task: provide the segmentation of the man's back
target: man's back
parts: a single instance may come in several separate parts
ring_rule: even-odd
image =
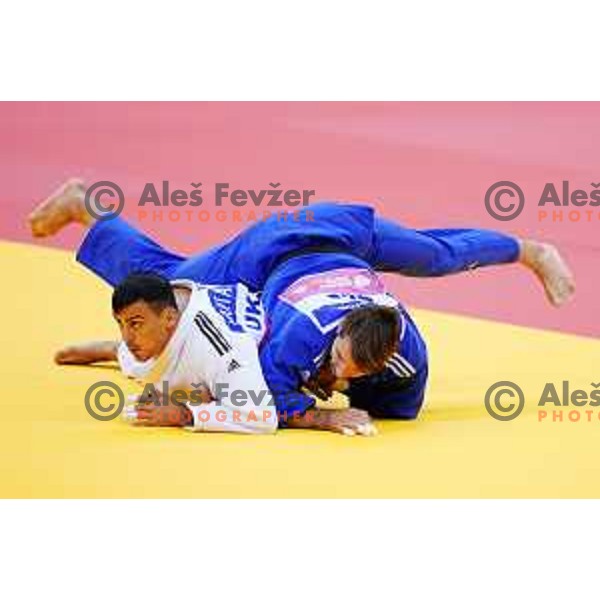
[[[366,262],[352,255],[327,252],[297,256],[280,265],[266,283],[263,300],[268,319],[267,332],[261,344],[260,357],[265,377],[278,402],[279,412],[303,410],[312,405],[311,399],[301,394],[289,395],[314,378],[327,359],[328,352],[337,333],[338,327],[346,315],[358,307],[373,304],[397,308],[400,318],[400,330],[398,351],[385,370],[387,388],[392,381],[404,386],[426,363],[426,350],[425,345],[414,323],[395,298],[386,292],[382,281]]]

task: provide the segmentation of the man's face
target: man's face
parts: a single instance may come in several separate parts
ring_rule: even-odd
[[[334,341],[331,352],[331,369],[336,378],[341,379],[348,379],[362,376],[367,374],[364,370],[359,367],[354,361],[352,357],[352,350],[350,338],[346,336],[342,336],[338,335]]]
[[[179,314],[173,307],[166,307],[158,312],[144,301],[137,301],[126,307],[114,315],[120,329],[122,337],[128,348],[137,360],[144,361],[159,355],[168,343],[177,325]]]

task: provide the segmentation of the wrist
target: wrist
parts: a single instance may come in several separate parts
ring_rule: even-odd
[[[310,408],[303,413],[299,414],[288,420],[288,426],[292,427],[320,429],[327,429],[328,425],[328,416],[325,411],[315,408]]]

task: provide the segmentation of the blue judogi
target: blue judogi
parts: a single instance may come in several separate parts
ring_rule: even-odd
[[[244,230],[229,242],[188,258],[170,252],[119,218],[98,222],[90,229],[77,255],[79,261],[113,286],[132,272],[154,272],[168,279],[188,279],[206,284],[230,284],[242,282],[252,290],[261,292],[267,319],[267,331],[261,344],[260,356],[265,378],[275,396],[278,410],[283,417],[306,410],[315,404],[312,398],[298,390],[313,376],[326,358],[342,317],[358,306],[374,302],[394,305],[399,313],[402,325],[397,352],[381,373],[353,380],[347,393],[352,406],[366,409],[373,417],[408,419],[416,417],[423,403],[428,371],[426,347],[415,324],[403,307],[380,288],[373,271],[387,271],[415,277],[436,277],[482,266],[512,262],[518,258],[519,244],[514,238],[494,231],[478,229],[435,229],[413,230],[377,216],[372,208],[360,205],[320,203],[303,210],[299,221],[282,221],[275,215]],[[329,288],[331,281],[338,281],[337,287]]]
[[[382,282],[366,261],[355,256],[333,252],[321,253],[317,252],[293,257],[282,263],[268,278],[263,291],[263,303],[268,319],[268,327],[260,347],[260,360],[266,380],[275,397],[281,423],[293,413],[305,411],[314,405],[312,397],[299,390],[317,376],[318,370],[328,358],[328,353],[337,334],[337,328],[345,316],[356,308],[370,304],[381,304],[397,308],[401,323],[397,353],[391,358],[386,369],[378,375],[351,380],[350,388],[346,391],[352,407],[366,408],[372,416],[405,419],[415,418],[423,402],[427,372],[427,352],[425,343],[411,317],[395,298],[385,292]]]

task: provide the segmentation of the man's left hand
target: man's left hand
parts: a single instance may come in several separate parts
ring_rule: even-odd
[[[127,414],[127,418],[133,425],[155,427],[183,427],[193,425],[193,414],[187,406],[172,403],[165,405],[158,405],[151,403],[140,403],[126,408]]]

